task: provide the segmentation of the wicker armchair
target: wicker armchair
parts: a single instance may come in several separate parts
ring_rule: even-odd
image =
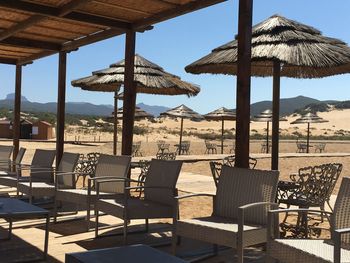
[[[90,230],[90,214],[91,206],[96,204],[97,194],[95,189],[96,181],[119,178],[123,179],[127,177],[130,168],[131,156],[117,156],[101,154],[96,167],[95,177],[88,177],[88,189],[60,189],[58,184],[56,188],[55,199],[55,210],[54,221],[57,222],[57,209],[58,201],[68,202],[86,206],[87,214],[86,221],[87,219],[87,229]],[[124,195],[125,181],[120,181],[118,182],[111,182],[100,187],[100,195],[114,198],[119,197]],[[66,173],[58,174],[58,177],[69,177],[64,180],[75,180],[76,171],[72,173]]]
[[[31,204],[33,199],[39,197],[54,197],[55,193],[55,186],[58,185],[62,188],[75,188],[75,180],[68,180],[64,177],[58,176],[60,174],[66,173],[70,173],[74,172],[79,158],[79,154],[73,153],[64,152],[58,168],[53,171],[35,171],[30,174],[29,182],[19,182],[17,188],[19,193],[26,194],[29,198]],[[32,177],[41,174],[49,172],[53,172],[55,176],[53,177],[57,180],[56,185],[52,177],[48,177],[46,181],[36,182],[32,180]],[[73,179],[70,176],[69,179]]]
[[[342,181],[338,195],[335,203],[333,215],[332,213],[330,213],[331,231],[331,240],[299,239],[282,239],[278,237],[278,231],[275,230],[278,226],[274,219],[276,214],[288,212],[319,213],[322,211],[303,209],[287,209],[271,211],[269,213],[269,231],[267,249],[267,254],[271,262],[276,261],[289,263],[316,262],[333,262],[337,263],[344,262],[350,262],[350,186],[350,177],[344,177]],[[324,210],[322,213],[326,213]]]
[[[25,165],[21,164],[16,166],[16,172],[0,172],[0,185],[11,187],[17,187],[18,182],[29,181],[30,177],[26,176],[21,176],[23,171],[27,171],[30,173],[37,171],[43,170],[45,171],[50,170],[50,172],[32,175],[32,181],[47,181],[47,178],[52,177],[52,166],[55,158],[56,152],[55,150],[47,150],[37,149],[34,154],[32,161],[30,165]]]
[[[267,231],[266,229],[268,208],[279,206],[273,202],[276,195],[279,171],[267,171],[255,170],[232,167],[223,165],[216,193],[216,195],[202,194],[195,194],[177,197],[177,201],[185,198],[204,195],[209,196],[213,196],[213,213],[209,216],[190,219],[176,220],[179,211],[175,211],[174,215],[173,252],[175,255],[176,251],[177,237],[185,237],[215,244],[231,247],[237,249],[238,257],[238,262],[243,262],[243,249],[248,246],[265,243],[267,236]]]
[[[145,219],[146,226],[146,230],[148,230],[148,219],[167,218],[172,218],[174,213],[175,208],[174,206],[175,202],[174,198],[177,194],[176,185],[182,165],[182,161],[152,159],[150,166],[148,170],[144,185],[135,187],[127,187],[126,190],[131,190],[144,189],[144,198],[133,198],[126,194],[123,199],[105,199],[104,197],[100,197],[96,203],[96,226],[95,233],[98,237],[98,219],[99,211],[123,219],[124,223],[123,233],[124,237],[124,243],[127,243],[128,226],[128,222],[133,219]],[[108,184],[112,181],[106,180],[97,182],[97,194],[99,190],[104,184]]]

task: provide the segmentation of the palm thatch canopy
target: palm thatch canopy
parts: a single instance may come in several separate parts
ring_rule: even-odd
[[[299,118],[292,122],[291,123],[291,124],[295,124],[312,123],[321,123],[328,122],[328,120],[326,120],[313,113],[308,113],[304,115],[303,115]]]
[[[168,95],[180,95],[184,94],[190,96],[194,96],[198,94],[200,90],[199,86],[188,82],[182,81],[179,77],[164,71],[164,69],[139,55],[135,54],[134,80],[137,86],[137,93],[157,94]],[[105,91],[107,92],[114,91],[124,83],[124,79],[125,61],[123,60],[111,65],[106,69],[95,71],[90,76],[71,81],[72,86],[81,88],[85,90]]]
[[[222,107],[209,113],[204,115],[205,118],[209,120],[236,120],[236,115],[234,111],[230,109],[224,108],[226,107]]]
[[[350,72],[350,49],[345,43],[338,39],[322,36],[320,31],[314,28],[286,18],[278,15],[274,15],[266,20],[254,26],[252,34],[252,59],[251,72],[252,76],[273,76],[273,62],[278,60],[282,65],[281,72],[281,76],[297,78],[316,78],[346,73]],[[217,48],[213,49],[211,53],[189,65],[185,68],[187,72],[198,74],[202,73],[227,74],[237,75],[237,56],[238,44],[237,39]]]
[[[253,117],[252,120],[258,122],[272,122],[272,119],[273,113],[271,109],[268,109],[261,112],[261,113]],[[287,121],[287,119],[283,117],[280,117],[279,120],[282,121]]]
[[[183,104],[179,106],[169,110],[159,115],[164,116],[176,117],[194,120],[201,120],[203,119],[202,115],[199,114]]]

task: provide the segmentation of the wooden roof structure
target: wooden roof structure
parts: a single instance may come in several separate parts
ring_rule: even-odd
[[[143,0],[140,5],[140,1],[128,0],[13,0],[9,1],[0,1],[0,63],[22,65],[30,63],[34,60],[63,51],[72,51],[83,46],[125,33],[129,30],[142,32],[151,28],[153,24],[222,2],[227,0]]]

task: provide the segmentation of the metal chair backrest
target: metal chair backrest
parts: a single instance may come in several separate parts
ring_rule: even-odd
[[[342,164],[336,163],[329,163],[316,166],[312,166],[300,168],[298,174],[292,174],[290,178],[294,182],[300,186],[293,191],[293,196],[297,199],[303,199],[310,206],[323,206],[325,202],[329,199],[331,194],[340,175],[342,168]]]
[[[156,155],[156,159],[169,160],[175,160],[176,158],[176,152],[165,152],[161,153],[157,153]]]
[[[342,180],[340,188],[337,197],[334,207],[334,211],[331,217],[331,228],[332,230],[345,228],[350,228],[350,178],[345,176]],[[348,248],[350,244],[350,234],[343,234],[341,240],[342,245],[347,245]]]
[[[233,155],[229,156],[228,156],[223,159],[223,164],[230,166],[234,166],[235,164],[235,156]],[[251,169],[255,169],[255,168],[257,164],[257,159],[250,157],[249,158],[249,168]]]
[[[174,205],[174,198],[176,194],[176,185],[181,169],[182,165],[182,161],[174,160],[166,160],[152,159],[147,174],[145,182],[145,187],[144,196],[145,200],[148,200],[168,205]],[[159,187],[157,188],[146,188],[148,187]]]
[[[8,146],[0,145],[0,161],[10,161],[12,152],[13,150],[13,146]]]
[[[62,156],[62,158],[58,167],[57,172],[74,172],[78,162],[80,155],[81,154],[75,153],[64,152]],[[68,175],[66,176],[61,176],[57,177],[58,179],[58,185],[70,188],[75,188],[75,184],[76,180],[75,181],[75,176]]]
[[[274,202],[276,195],[279,175],[279,171],[268,171],[231,167],[223,165],[219,179],[214,206],[214,210],[213,215],[227,218],[238,219],[238,208],[244,205],[257,202]],[[261,207],[250,209],[245,212],[245,220],[250,223],[264,225],[267,223],[267,213],[270,207]]]
[[[106,177],[127,178],[129,172],[131,160],[131,156],[118,156],[101,154],[98,160],[98,163],[96,167],[95,177]],[[121,181],[122,182],[113,182],[106,184],[100,184],[100,192],[115,193],[124,193],[125,186],[125,182]]]
[[[223,164],[219,162],[214,161],[210,161],[209,163],[213,179],[216,187],[218,186],[219,177],[220,175]]]

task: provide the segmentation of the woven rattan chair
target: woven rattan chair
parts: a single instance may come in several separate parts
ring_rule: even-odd
[[[19,151],[14,162],[10,161],[0,161],[0,170],[3,171],[14,171],[15,168],[21,165],[24,155],[26,151],[26,148],[21,147],[19,150]]]
[[[267,171],[247,169],[231,167],[224,165],[220,174],[216,195],[204,194],[193,194],[176,198],[179,200],[190,197],[199,196],[213,196],[213,211],[212,216],[189,219],[177,220],[175,224],[173,239],[173,254],[176,252],[177,237],[187,237],[193,239],[215,244],[231,247],[237,249],[238,258],[238,262],[243,262],[243,251],[244,247],[265,243],[267,237],[267,233],[266,229],[268,208],[272,207],[276,208],[278,204],[272,203],[275,199],[279,174],[279,171]],[[174,215],[177,215],[177,210]]]
[[[0,162],[10,162],[11,156],[11,154],[13,150],[13,146],[8,146],[0,145]]]
[[[47,181],[47,177],[48,178],[52,177],[52,166],[55,158],[56,152],[55,150],[47,150],[37,149],[34,154],[32,161],[30,165],[26,165],[22,164],[16,166],[16,172],[0,172],[0,185],[11,187],[17,187],[18,182],[29,181],[30,176],[22,176],[22,171],[27,171],[31,173],[35,171],[43,170],[45,171],[50,170],[51,172],[36,174],[31,177],[33,181],[37,181],[38,182],[43,181]]]
[[[341,184],[335,204],[333,214],[330,212],[331,226],[331,240],[299,239],[282,239],[278,237],[277,225],[274,219],[276,213],[294,212],[321,213],[317,210],[299,209],[287,209],[271,211],[269,213],[269,225],[270,225],[268,238],[267,253],[270,258],[270,262],[276,261],[290,263],[298,263],[309,262],[313,263],[328,262],[333,262],[337,263],[344,262],[350,262],[350,177],[344,177]]]
[[[45,173],[48,171],[35,171],[31,173],[29,182],[19,182],[17,188],[19,192],[28,196],[31,204],[33,199],[39,197],[54,197],[56,191],[55,190],[56,184],[60,188],[75,188],[75,180],[72,180],[72,177],[70,176],[67,178],[63,176],[58,176],[59,174],[63,174],[70,173],[74,172],[79,158],[79,154],[73,153],[63,152],[62,158],[58,167],[54,172],[55,178],[55,183],[52,177],[47,178],[47,181],[35,182],[32,181],[32,176],[43,173]]]
[[[131,156],[117,156],[101,154],[98,160],[98,163],[96,167],[95,177],[88,177],[88,189],[64,189],[56,188],[55,201],[55,211],[54,220],[56,223],[57,215],[57,206],[59,201],[67,202],[85,206],[87,211],[87,228],[90,229],[90,209],[95,205],[97,194],[95,190],[96,181],[114,178],[120,178],[122,179],[127,177],[130,168]],[[107,184],[103,184],[100,188],[100,196],[115,197],[124,195],[125,181],[120,181],[118,182],[111,182]],[[58,174],[58,177],[70,175],[71,179],[75,180],[75,172],[71,173]]]
[[[152,159],[145,181],[144,186],[128,187],[127,190],[144,189],[144,198],[133,198],[126,194],[122,200],[110,199],[105,199],[101,196],[96,204],[96,236],[98,236],[98,211],[101,211],[107,214],[115,216],[124,220],[124,242],[127,244],[128,222],[133,219],[146,219],[146,229],[148,230],[148,219],[167,218],[173,218],[175,208],[174,206],[175,202],[174,198],[177,194],[176,185],[182,165],[182,161]],[[97,183],[99,192],[103,186],[103,184],[108,184],[108,181],[101,181]]]

